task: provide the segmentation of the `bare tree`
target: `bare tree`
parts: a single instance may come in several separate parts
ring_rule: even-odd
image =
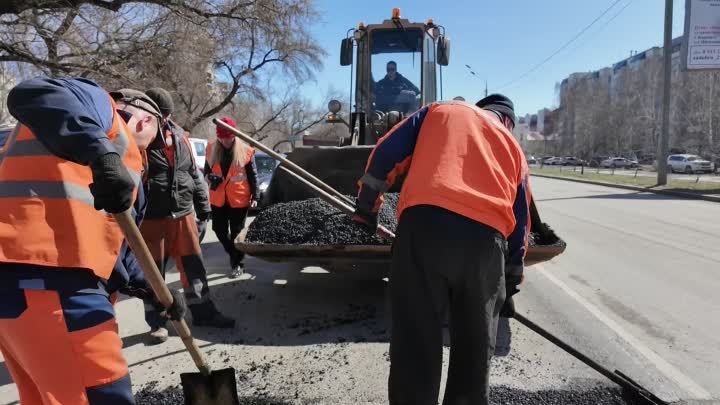
[[[11,117],[7,108],[6,102],[9,91],[11,90],[15,83],[15,77],[12,71],[7,66],[0,64],[0,126],[10,121]]]
[[[313,0],[261,0],[240,2],[232,0],[9,0],[0,5],[0,61],[29,64],[50,75],[78,75],[92,78],[109,88],[162,86],[171,91],[179,108],[175,118],[187,130],[192,130],[200,123],[221,112],[243,94],[258,95],[262,74],[284,75],[297,82],[310,80],[324,53],[306,29],[316,17]]]

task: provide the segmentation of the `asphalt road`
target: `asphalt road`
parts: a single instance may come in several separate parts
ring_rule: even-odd
[[[720,220],[720,204],[688,200],[549,179],[533,178],[532,185],[543,221],[549,223],[568,243],[567,252],[555,260],[528,271],[527,291],[518,298],[554,326],[557,332],[606,363],[619,369],[668,399],[720,399],[720,295]]]
[[[527,269],[525,284],[517,298],[518,310],[608,367],[622,371],[668,401],[704,400],[700,404],[720,402],[720,298],[720,251],[720,205],[534,177],[533,187],[542,217],[569,243],[566,253],[552,261]],[[212,287],[211,293],[221,310],[237,318],[238,326],[229,332],[196,327],[193,331],[213,368],[235,367],[244,404],[387,404],[387,391],[389,330],[384,269],[368,269],[349,274],[315,267],[269,263],[253,258],[246,259],[247,274],[237,281],[226,278],[228,260],[211,231],[203,246]],[[613,386],[606,379],[514,321],[511,355],[493,360],[491,383],[496,404],[565,404],[614,403],[608,395],[587,393]],[[137,299],[124,299],[116,305],[124,349],[136,391],[151,383],[162,389],[179,385],[179,373],[194,369],[177,336],[162,346],[146,346],[142,305]],[[9,375],[0,362],[0,404],[17,404],[17,395]],[[167,276],[172,287],[179,287],[177,273]],[[443,357],[447,366],[448,347]]]

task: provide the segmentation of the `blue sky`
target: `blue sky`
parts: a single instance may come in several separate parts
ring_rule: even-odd
[[[468,0],[431,1],[427,0],[396,0],[392,1],[370,0],[357,1],[337,0],[318,0],[318,9],[322,15],[321,19],[312,29],[320,43],[328,52],[322,71],[318,73],[316,82],[303,88],[304,95],[317,101],[322,101],[329,87],[348,93],[350,68],[339,66],[339,44],[348,29],[357,26],[358,22],[377,23],[389,18],[393,7],[400,7],[403,17],[417,23],[430,18],[445,27],[452,42],[450,66],[444,68],[444,98],[449,99],[458,95],[474,101],[483,95],[486,78],[490,92],[499,91],[514,99],[517,113],[534,113],[539,109],[553,105],[555,84],[573,72],[592,71],[615,63],[629,56],[631,51],[641,51],[663,43],[664,0],[622,0],[573,43],[544,65],[513,85],[501,89],[497,88],[515,79],[550,55],[581,31],[617,0],[506,0],[502,1]],[[673,36],[682,35],[684,20],[684,0],[674,0]],[[478,77],[471,76],[465,64],[472,66]]]

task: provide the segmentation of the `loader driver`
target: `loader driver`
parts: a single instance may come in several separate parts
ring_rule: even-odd
[[[399,222],[393,247],[390,286],[392,330],[390,353],[389,404],[394,405],[437,405],[441,376],[443,345],[443,323],[446,307],[450,313],[450,361],[443,405],[488,405],[488,378],[499,315],[512,316],[514,309],[511,296],[519,291],[530,223],[529,209],[528,168],[521,148],[510,132],[516,122],[512,101],[501,95],[492,95],[474,105],[460,101],[437,102],[423,108],[397,125],[378,142],[368,161],[365,174],[361,179],[357,209],[352,219],[375,231],[382,195],[400,175],[407,173],[397,208]]]
[[[109,214],[124,212],[136,201],[133,213],[138,221],[144,207],[140,183],[144,149],[157,137],[160,114],[156,105],[139,91],[125,89],[117,106],[106,91],[88,79],[65,79],[35,78],[21,83],[8,93],[7,108],[19,123],[7,145],[6,154],[0,166],[0,291],[0,350],[19,392],[20,403],[51,405],[131,405],[135,403],[110,295],[116,291],[146,296],[150,291],[117,223]],[[180,319],[184,311],[183,296],[174,291],[173,307],[168,311],[173,319]]]
[[[398,72],[396,62],[391,61],[386,64],[386,76],[374,85],[374,94],[376,98],[376,109],[383,112],[396,111],[406,113],[414,111],[417,105],[416,96],[420,94],[420,90],[413,83]]]

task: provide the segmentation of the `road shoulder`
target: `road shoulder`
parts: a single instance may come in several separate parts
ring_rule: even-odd
[[[634,191],[653,193],[656,194],[672,196],[680,198],[701,200],[713,202],[720,202],[720,196],[708,195],[709,194],[694,193],[670,190],[658,189],[645,187],[626,185],[600,181],[590,180],[568,177],[543,174],[531,173],[531,175],[537,177],[567,181],[616,188]]]

